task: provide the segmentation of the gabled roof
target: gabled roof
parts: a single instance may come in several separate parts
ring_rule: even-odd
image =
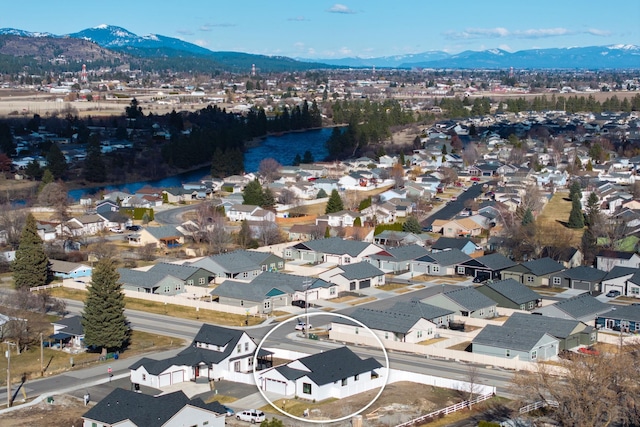
[[[318,239],[300,243],[294,246],[295,249],[306,250],[322,253],[340,255],[346,254],[354,257],[360,254],[372,244],[370,243],[353,240],[345,240],[338,237],[331,237],[333,238]]]
[[[388,248],[387,248],[379,253],[367,256],[368,258],[377,259],[397,261],[407,261],[416,259],[430,252],[423,247],[415,244],[408,245]],[[375,237],[380,237],[382,233],[381,234]]]
[[[159,272],[143,271],[135,270],[124,268],[119,268],[117,271],[120,275],[118,282],[124,285],[128,285],[147,289],[151,289],[157,285],[161,281],[168,277],[172,277],[176,282],[181,282],[181,280],[172,276],[171,275]]]
[[[83,418],[110,425],[129,420],[135,425],[140,427],[147,426],[161,426],[166,423],[187,405],[193,406],[219,414],[226,414],[225,408],[217,402],[206,404],[199,398],[191,400],[181,391],[155,396],[130,391],[118,387],[84,414]]]
[[[444,292],[444,295],[462,307],[469,311],[476,311],[483,308],[494,306],[496,306],[496,302],[473,288],[469,287],[463,287]]]
[[[572,259],[578,250],[577,248],[569,247],[560,248],[548,246],[544,247],[540,255],[544,257],[549,257],[557,261],[568,262]]]
[[[520,329],[494,325],[486,325],[472,341],[472,345],[479,344],[495,347],[527,352],[532,350],[535,345],[546,335],[551,336],[542,330]]]
[[[201,268],[193,266],[182,264],[174,264],[161,262],[156,264],[147,271],[160,274],[170,275],[180,279],[185,280],[193,275],[198,272]]]
[[[380,363],[372,357],[367,359],[362,359],[347,347],[345,346],[298,359],[299,362],[309,369],[309,372],[301,371],[315,383],[320,386],[351,377],[365,372],[374,370],[383,367]]]
[[[606,276],[601,280],[605,281],[626,276],[631,276],[637,273],[640,273],[640,269],[631,267],[615,266],[606,274]]]
[[[78,315],[58,320],[52,323],[56,325],[64,326],[60,332],[74,336],[84,335],[84,331],[81,322],[82,317]]]
[[[601,270],[588,266],[579,266],[565,270],[558,274],[569,279],[574,280],[584,281],[594,283],[598,283],[607,275],[606,271]]]
[[[314,278],[288,274],[272,272],[264,272],[248,283],[231,280],[226,280],[216,287],[211,293],[211,295],[257,302],[261,302],[272,296],[304,291],[305,285],[310,284],[309,289],[326,288],[331,287],[335,285],[318,278]]]
[[[362,307],[357,309],[349,315],[352,318],[359,321],[371,329],[406,334],[422,318],[430,320],[455,313],[453,311],[419,302],[398,302],[393,307],[383,310],[370,309]],[[339,319],[337,323],[343,323]],[[346,321],[345,323],[352,324],[351,322]]]
[[[461,250],[470,243],[474,246],[477,246],[470,239],[466,238],[456,238],[446,237],[442,236],[432,245],[432,249],[440,250],[453,249],[457,249]]]
[[[451,249],[438,252],[431,252],[424,256],[417,259],[415,261],[434,263],[443,266],[447,266],[459,264],[464,263],[472,259],[470,256],[458,249]]]
[[[480,287],[486,287],[491,289],[513,302],[517,304],[524,304],[533,301],[539,300],[542,298],[540,295],[521,283],[513,279],[507,279],[484,284]]]
[[[474,267],[484,267],[494,271],[502,270],[516,265],[516,263],[503,255],[496,253],[485,255],[468,261],[463,264],[465,265]]]
[[[90,269],[90,266],[84,264],[64,261],[52,259],[49,259],[50,265],[49,264],[50,271],[56,273],[56,272],[68,274],[79,268],[83,268]]]
[[[261,270],[261,266],[270,256],[276,256],[270,253],[242,250],[239,250],[231,252],[208,256],[192,263],[190,265],[203,268],[210,271],[215,272],[220,269],[231,274],[235,274],[248,271]]]
[[[607,310],[609,306],[593,297],[587,292],[555,303],[552,305],[576,319],[585,317],[601,313]]]
[[[579,325],[584,323],[577,320],[565,319],[533,314],[518,313],[514,313],[504,322],[503,326],[521,330],[529,329],[543,331],[554,337],[561,339],[565,339],[574,333]],[[586,325],[580,332],[589,332],[594,328]]]
[[[154,227],[147,227],[143,229],[148,232],[157,239],[161,239],[171,237],[183,237],[182,233],[177,230],[175,226],[165,225],[164,226]]]
[[[602,250],[598,252],[596,256],[598,257],[628,260],[630,260],[637,253],[633,252],[615,251],[616,250],[605,249],[607,250]]]
[[[522,263],[522,266],[528,269],[533,275],[537,276],[541,276],[564,270],[564,266],[558,262],[548,257],[537,259]]]
[[[597,317],[603,318],[624,320],[631,321],[640,322],[640,306],[629,305],[631,306],[621,306],[613,308],[611,310],[601,314]]]
[[[349,280],[360,279],[365,279],[384,275],[384,272],[368,262],[363,261],[358,263],[341,265],[335,268],[343,271],[342,276]]]

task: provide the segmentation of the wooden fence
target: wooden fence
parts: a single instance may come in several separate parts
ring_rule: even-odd
[[[419,425],[422,423],[430,421],[438,417],[450,414],[456,412],[460,410],[469,408],[473,405],[489,399],[495,395],[491,393],[481,395],[471,400],[464,401],[432,412],[428,414],[423,415],[419,417],[401,424],[396,425],[395,427],[406,427],[415,425]]]

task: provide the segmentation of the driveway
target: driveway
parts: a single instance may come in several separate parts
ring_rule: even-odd
[[[456,201],[450,202],[446,205],[442,207],[424,220],[421,222],[422,227],[426,227],[431,226],[434,220],[438,219],[442,219],[446,220],[451,219],[459,213],[465,208],[465,203],[467,200],[476,198],[483,193],[483,185],[472,185],[465,191],[461,192],[458,196]],[[487,183],[491,185],[493,183]]]

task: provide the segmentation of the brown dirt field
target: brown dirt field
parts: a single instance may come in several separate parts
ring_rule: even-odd
[[[18,410],[4,414],[0,419],[0,427],[30,427],[40,425],[44,425],[55,427],[82,426],[82,415],[93,405],[85,406],[81,400],[71,396],[66,395],[54,396],[54,402],[50,404],[42,402],[31,407]]]

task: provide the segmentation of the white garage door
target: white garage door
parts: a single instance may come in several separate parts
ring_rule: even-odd
[[[159,385],[160,387],[167,386],[171,384],[171,374],[169,373],[165,374],[161,374],[159,377]]]
[[[172,371],[172,376],[171,380],[172,384],[180,383],[184,381],[184,372],[182,371],[174,371],[173,373]]]
[[[265,384],[266,389],[265,391],[276,393],[282,395],[286,395],[286,383],[284,382],[271,379],[267,378]]]

